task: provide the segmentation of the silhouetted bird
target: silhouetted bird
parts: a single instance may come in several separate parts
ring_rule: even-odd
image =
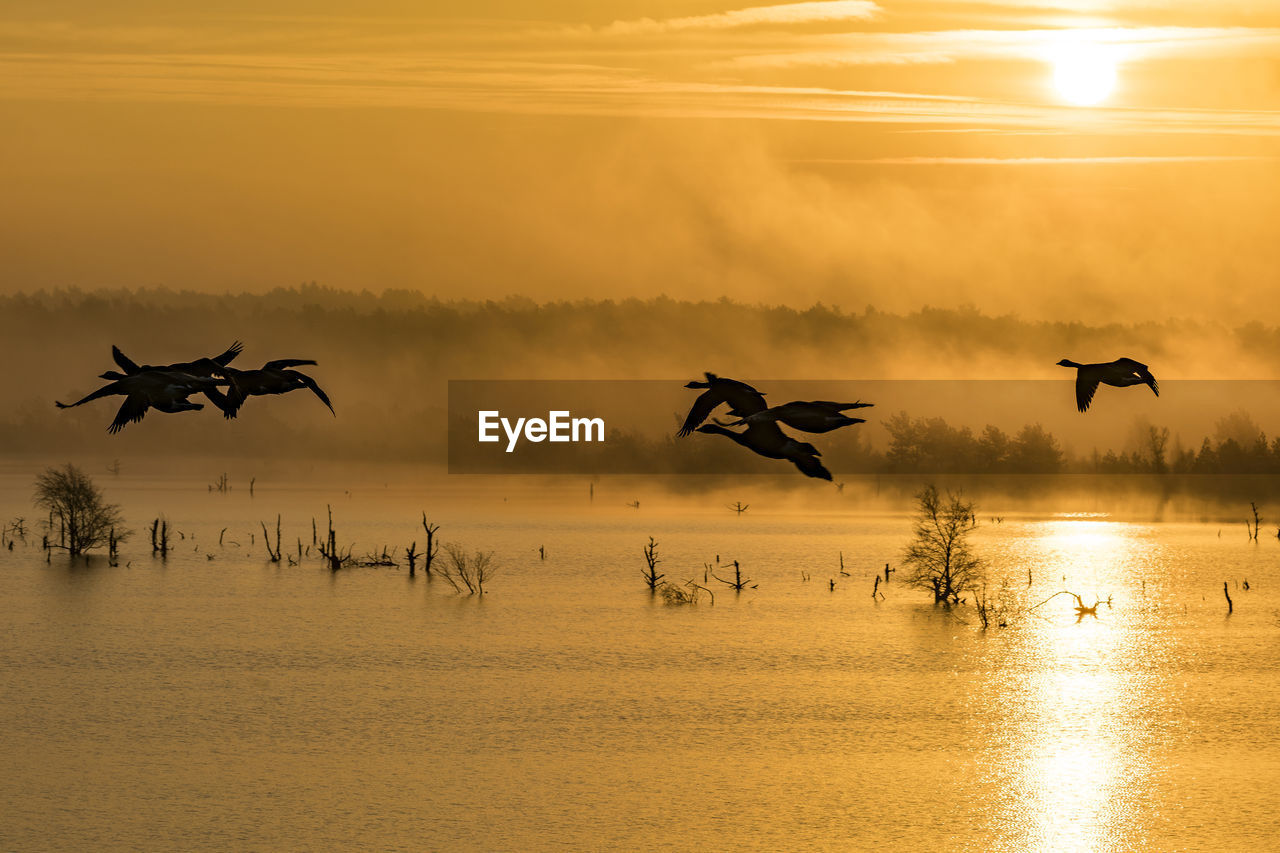
[[[698,432],[728,437],[740,445],[767,458],[791,461],[800,471],[808,476],[832,481],[832,475],[816,458],[821,455],[813,445],[798,441],[785,435],[773,420],[767,420],[761,423],[750,424],[743,432],[735,432],[717,424],[709,424],[696,427]]]
[[[1116,387],[1126,387],[1139,384],[1147,384],[1155,395],[1159,396],[1158,383],[1146,365],[1129,358],[1121,358],[1109,363],[1081,364],[1065,358],[1056,363],[1061,366],[1078,369],[1075,388],[1077,405],[1080,412],[1087,411],[1100,383]]]
[[[192,393],[213,391],[216,385],[226,385],[230,380],[171,371],[158,371],[152,370],[124,376],[72,404],[54,403],[59,408],[72,408],[103,397],[121,395],[126,397],[108,431],[114,435],[129,423],[141,421],[150,407],[166,413],[198,410],[203,408],[203,404],[191,402],[187,399]]]
[[[337,417],[328,397],[312,377],[290,368],[305,365],[316,365],[317,361],[304,359],[280,359],[267,362],[261,369],[245,370],[225,367],[221,370],[232,381],[225,397],[216,391],[208,396],[221,409],[227,419],[234,418],[248,397],[254,396],[282,394],[304,388],[310,389],[329,409]]]
[[[693,389],[707,389],[695,401],[677,435],[683,437],[688,435],[704,422],[713,410],[723,403],[730,405],[730,413],[736,417],[743,418],[768,408],[763,394],[751,386],[739,381],[722,378],[708,372],[705,381],[691,381],[683,387]]]
[[[135,375],[142,372],[153,371],[179,372],[195,376],[209,376],[216,375],[242,352],[243,346],[239,341],[235,341],[226,351],[210,358],[202,358],[195,361],[160,366],[152,365],[144,365],[140,366],[127,357],[116,345],[112,346],[112,358],[124,373],[108,371],[100,375],[103,379],[119,379],[126,375]]]
[[[865,423],[864,419],[851,417],[842,413],[846,410],[871,407],[875,404],[858,402],[854,403],[842,403],[827,401],[795,401],[778,406],[771,407],[747,416],[736,422],[731,422],[729,426],[777,421],[799,430],[812,433],[824,433],[849,425]]]

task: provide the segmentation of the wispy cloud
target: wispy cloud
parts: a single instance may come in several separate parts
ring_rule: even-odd
[[[772,49],[744,50],[742,55],[726,60],[716,60],[710,65],[720,68],[777,68],[811,66],[835,66],[933,64],[972,60],[1049,59],[1067,43],[1089,43],[1112,49],[1119,60],[1126,61],[1165,56],[1188,58],[1240,57],[1244,55],[1273,56],[1280,48],[1280,28],[1107,27],[1097,28],[1018,30],[950,30],[925,32],[820,34],[792,39],[787,45]]]
[[[787,162],[817,165],[853,165],[954,166],[958,165],[989,166],[1101,165],[1148,165],[1171,164],[1247,162],[1270,162],[1278,158],[1254,156],[1198,155],[1172,156],[1138,156],[1055,157],[972,157],[936,156],[873,158],[855,159],[821,158],[793,159]]]
[[[736,118],[866,123],[903,128],[1091,134],[1202,135],[1280,137],[1280,111],[1109,108],[1082,109],[1044,104],[1015,103],[960,96],[886,91],[663,80],[626,69],[567,63],[505,62],[405,55],[300,57],[247,55],[93,55],[49,57],[0,54],[0,98],[154,100],[204,103],[289,105],[295,107],[386,107],[531,114],[698,118]]]
[[[851,20],[864,20],[876,17],[883,11],[879,5],[869,0],[811,0],[813,1],[753,7],[706,15],[661,19],[646,18],[631,20],[617,21],[601,29],[606,34],[637,34],[664,33],[694,30],[719,30],[762,25],[784,25]]]

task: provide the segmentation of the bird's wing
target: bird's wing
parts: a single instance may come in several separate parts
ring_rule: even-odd
[[[207,388],[203,390],[204,395],[221,411],[226,419],[232,419],[236,417],[239,407],[243,402],[243,397],[238,401],[234,401],[229,394],[224,394],[220,392],[215,388]]]
[[[709,415],[723,400],[722,396],[716,389],[712,388],[705,391],[696,398],[677,434],[678,436],[683,437],[688,435],[704,422]]]
[[[1078,409],[1082,413],[1087,411],[1099,385],[1100,379],[1096,371],[1091,370],[1081,367],[1078,371],[1076,382],[1076,397]]]
[[[844,403],[828,401],[814,401],[813,405],[830,409],[837,412],[842,412],[851,409],[856,409],[874,407],[874,403],[865,403],[860,401],[852,403]]]
[[[737,416],[742,417],[764,411],[769,407],[763,394],[747,384],[735,381],[733,385],[728,386],[723,392],[723,399],[730,404],[731,412]]]
[[[788,436],[783,432],[775,419],[752,419],[747,421],[748,427],[742,434],[749,444],[761,448],[773,449],[782,447],[788,440]]]
[[[134,374],[140,372],[141,368],[134,362],[124,355],[122,351],[116,346],[112,344],[112,357],[116,364],[127,374]]]
[[[793,457],[791,460],[798,469],[807,476],[830,481],[833,479],[830,472],[816,457],[805,455],[803,456]]]
[[[336,414],[328,397],[313,378],[305,374],[295,371],[296,375],[302,380],[306,387],[310,388],[329,409],[336,418]]]
[[[242,352],[243,346],[239,341],[234,341],[232,345],[225,351],[219,355],[212,357],[211,360],[224,367],[237,357]]]
[[[302,359],[280,359],[266,362],[262,369],[267,370],[300,366],[313,365],[317,364],[316,360]]]
[[[129,423],[140,422],[145,415],[149,407],[149,403],[145,395],[137,394],[129,394],[119,409],[115,418],[108,428],[109,433],[114,434],[120,431]]]
[[[1141,366],[1136,371],[1141,381],[1149,386],[1157,397],[1159,396],[1159,389],[1158,384],[1154,376],[1146,366]]]
[[[93,392],[74,403],[70,404],[64,404],[55,400],[55,405],[59,408],[69,408],[78,406],[97,399],[115,394],[120,392],[116,390],[116,383],[113,382]]]

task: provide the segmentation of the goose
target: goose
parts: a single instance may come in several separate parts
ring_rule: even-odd
[[[861,402],[845,403],[826,401],[795,401],[769,408],[746,416],[727,425],[733,426],[775,421],[805,432],[814,433],[825,433],[845,426],[864,423],[866,419],[851,417],[842,413],[847,410],[871,407],[875,404]]]
[[[310,389],[329,409],[336,418],[336,414],[329,398],[312,377],[291,368],[306,365],[316,365],[317,361],[306,359],[280,359],[266,362],[261,369],[241,370],[223,366],[222,371],[230,381],[228,392],[224,395],[216,391],[208,396],[220,408],[227,419],[234,418],[248,397],[254,396],[282,394],[304,388]]]
[[[681,437],[688,436],[702,424],[714,409],[723,403],[729,404],[731,415],[741,418],[766,410],[767,406],[763,394],[748,384],[735,380],[723,378],[707,371],[705,381],[691,381],[683,387],[691,389],[706,389],[694,402],[677,434]]]
[[[112,358],[124,373],[112,370],[99,375],[101,378],[118,380],[124,376],[150,371],[164,371],[185,373],[195,376],[211,376],[217,374],[242,352],[243,346],[239,341],[235,341],[230,347],[221,354],[208,358],[202,358],[194,361],[161,366],[153,365],[138,365],[130,359],[116,346],[112,345]]]
[[[121,395],[127,397],[108,428],[108,433],[115,434],[128,424],[141,421],[150,407],[166,413],[200,410],[204,404],[191,402],[188,398],[192,393],[213,391],[216,385],[229,385],[229,380],[174,371],[148,370],[119,378],[72,404],[55,401],[57,407],[63,409],[72,408],[103,397]]]
[[[1076,398],[1078,409],[1082,413],[1087,411],[1100,383],[1116,387],[1126,387],[1139,384],[1147,384],[1158,398],[1159,394],[1158,383],[1146,365],[1129,358],[1121,358],[1109,363],[1082,364],[1066,359],[1060,360],[1057,365],[1077,369],[1076,388]]]
[[[743,432],[736,432],[718,424],[707,424],[697,427],[696,431],[706,434],[722,435],[759,455],[769,458],[790,461],[803,473],[810,477],[832,480],[832,475],[816,458],[821,455],[813,445],[790,438],[783,433],[775,421],[767,420],[760,423],[751,423]]]

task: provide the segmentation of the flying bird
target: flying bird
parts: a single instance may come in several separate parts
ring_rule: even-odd
[[[812,444],[798,441],[785,435],[774,420],[766,420],[759,423],[751,423],[743,432],[736,432],[717,424],[708,424],[697,427],[696,431],[707,434],[722,435],[761,456],[768,458],[791,461],[806,476],[832,481],[832,475],[818,460],[819,452]]]
[[[811,433],[824,433],[849,425],[865,423],[865,419],[853,417],[843,414],[847,410],[871,407],[875,404],[861,402],[845,403],[826,401],[794,401],[781,405],[765,409],[746,416],[735,422],[730,422],[728,426],[747,425],[769,422],[780,422],[795,429]]]
[[[1076,399],[1078,410],[1083,413],[1088,409],[1100,383],[1116,387],[1126,387],[1141,384],[1147,384],[1156,396],[1159,396],[1158,383],[1146,365],[1129,358],[1121,358],[1109,363],[1081,364],[1065,358],[1056,363],[1061,366],[1077,369],[1076,386]]]
[[[207,376],[200,376],[174,371],[146,370],[131,375],[123,376],[72,404],[55,401],[56,406],[63,409],[75,407],[107,396],[122,395],[126,398],[107,430],[114,435],[128,424],[141,421],[150,407],[166,413],[200,410],[204,404],[192,402],[187,398],[193,393],[214,391],[216,385],[228,385],[230,380]]]
[[[163,366],[149,365],[140,366],[127,357],[117,346],[112,345],[112,358],[124,373],[116,371],[108,371],[100,375],[103,379],[119,379],[126,375],[132,375],[149,371],[162,371],[186,373],[195,376],[215,376],[242,352],[243,346],[239,341],[235,341],[230,347],[221,354],[208,358],[203,358],[190,362],[177,363]]]
[[[329,398],[311,376],[291,368],[299,366],[318,364],[315,360],[303,359],[280,359],[267,362],[260,369],[245,370],[223,367],[222,372],[232,381],[225,396],[215,391],[210,397],[228,419],[234,418],[248,397],[281,394],[304,388],[310,389],[337,417]]]
[[[691,389],[706,389],[694,402],[677,434],[681,437],[687,436],[697,429],[718,406],[727,403],[730,407],[730,414],[741,419],[767,409],[763,394],[748,384],[735,380],[722,378],[707,371],[705,381],[691,381],[683,387]]]

